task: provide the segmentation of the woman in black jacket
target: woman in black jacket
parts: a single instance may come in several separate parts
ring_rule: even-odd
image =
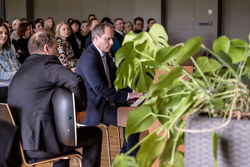
[[[31,35],[31,28],[29,24],[27,23],[24,23],[20,24],[17,30],[17,34],[20,38],[17,41],[13,40],[12,39],[13,44],[15,47],[16,51],[19,55],[19,57],[17,57],[19,62],[22,64],[29,55],[30,55],[28,49],[28,42]]]
[[[74,20],[70,23],[71,33],[71,34],[67,39],[71,45],[76,59],[79,59],[83,51],[84,46],[83,45],[83,39],[82,37],[80,28],[81,24],[79,20]]]

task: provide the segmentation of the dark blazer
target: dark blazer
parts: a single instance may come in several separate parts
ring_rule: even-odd
[[[82,36],[80,34],[78,35],[77,36],[81,42],[81,47],[79,50],[78,44],[73,33],[67,38],[67,41],[71,44],[74,54],[75,58],[78,59],[79,59],[82,53],[84,47],[83,42],[84,44]]]
[[[111,99],[115,102],[120,104],[124,104],[128,95],[128,92],[124,90],[117,90],[108,86],[108,80],[107,80],[104,68],[100,54],[96,48],[92,43],[83,54],[79,60],[77,65],[76,72],[79,75],[84,79],[85,86],[86,86],[88,102],[87,107],[87,114],[85,118],[83,123],[89,125],[99,125],[103,112],[114,109],[106,99]],[[115,79],[115,66],[113,62],[111,57],[107,56],[107,63],[109,67],[109,71],[112,84]]]
[[[91,36],[91,32],[89,36],[85,41],[85,46],[84,44],[85,50],[86,50],[90,44],[92,44]]]
[[[17,53],[19,54],[19,57],[17,57],[18,61],[22,64],[27,58],[29,56],[30,56],[29,50],[28,49],[28,45],[24,38],[20,37],[17,41],[13,40],[13,44]]]
[[[84,92],[84,85],[80,77],[79,77],[68,69],[62,66],[60,62],[56,56],[48,55],[32,55],[26,59],[26,60],[19,70],[18,70],[9,86],[8,95],[8,102],[17,125],[20,127],[23,147],[24,150],[39,150],[51,153],[60,153],[64,147],[58,142],[55,129],[53,111],[51,100],[51,98],[56,87],[64,87],[70,90],[75,94],[77,102],[77,109],[81,110],[85,109],[82,102],[84,98],[82,96],[87,92]]]

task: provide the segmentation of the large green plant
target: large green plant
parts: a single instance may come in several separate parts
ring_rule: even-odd
[[[144,31],[138,35],[131,33],[127,34],[123,42],[123,46],[116,54],[115,58],[118,69],[115,84],[116,88],[119,89],[129,86],[133,89],[140,92],[148,92],[143,98],[149,98],[149,100],[129,114],[127,123],[126,134],[126,138],[133,133],[140,132],[147,130],[157,118],[161,122],[162,126],[139,142],[137,145],[142,145],[137,155],[136,160],[128,155],[133,149],[127,153],[117,156],[113,164],[114,167],[126,167],[131,166],[150,167],[157,157],[159,157],[160,166],[183,166],[183,154],[177,150],[177,146],[183,143],[183,132],[175,130],[174,125],[184,130],[185,126],[185,120],[182,116],[191,114],[195,112],[207,112],[210,116],[217,117],[231,117],[233,112],[249,112],[250,62],[250,45],[245,41],[238,39],[229,40],[226,36],[222,36],[216,39],[213,44],[213,51],[203,46],[201,37],[194,37],[184,43],[172,46],[168,44],[168,37],[163,27],[158,24],[154,24],[148,33]],[[217,59],[210,59],[206,57],[200,57],[195,61],[193,57],[201,48],[212,55]],[[193,62],[196,72],[191,74],[180,65],[190,59]],[[164,70],[168,72],[160,76],[157,83],[152,82],[154,81],[156,70]],[[187,75],[190,79],[188,82],[183,80],[183,74]],[[170,136],[166,143],[165,141],[168,131]],[[170,70],[170,65],[175,68]],[[159,135],[161,131],[164,135]]]

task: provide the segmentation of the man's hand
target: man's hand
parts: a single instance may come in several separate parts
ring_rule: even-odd
[[[83,112],[77,112],[77,117],[76,122],[82,122],[86,116],[86,111],[81,111]]]
[[[130,100],[132,100],[137,99],[142,96],[144,95],[144,93],[132,92],[134,93],[130,93],[129,101]]]

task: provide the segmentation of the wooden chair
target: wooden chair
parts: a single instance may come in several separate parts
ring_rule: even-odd
[[[53,95],[52,100],[54,111],[54,115],[56,127],[57,135],[61,143],[68,146],[77,146],[77,127],[81,128],[82,127],[87,126],[85,125],[81,125],[76,123],[76,116],[75,101],[74,94],[69,91],[69,90],[62,88],[57,88],[57,89]],[[108,127],[104,124],[100,123],[97,127],[101,127],[104,128],[106,135],[107,145],[108,155],[109,167],[111,167],[111,156],[110,147],[109,134]]]
[[[59,155],[51,158],[43,159],[31,159],[26,157],[22,147],[21,140],[20,142],[20,151],[23,162],[26,166],[34,166],[47,163],[56,162],[62,159],[69,159],[73,158],[77,159],[80,165],[80,167],[82,167],[82,155],[77,151],[73,150]],[[8,104],[0,103],[0,115],[1,119],[3,117],[9,121],[7,122],[9,122],[15,126],[16,126],[10,110],[8,106]],[[71,140],[77,135],[74,132],[73,134],[71,133],[69,134],[65,133],[65,137],[66,136],[70,139],[66,142],[72,143],[74,143],[75,142]],[[73,128],[74,125],[75,127],[75,124],[69,125],[72,124],[68,122],[63,123],[63,124],[67,124],[67,126]],[[56,97],[52,97],[59,102],[61,99]],[[73,114],[71,109],[66,112]],[[65,139],[61,138],[58,140],[62,141],[64,140],[65,142]],[[65,104],[66,106],[72,103],[72,102],[68,102],[70,103]],[[61,88],[55,92],[59,92],[62,88]],[[69,135],[72,135],[70,138]],[[66,94],[63,98],[65,98]],[[60,129],[61,131],[64,127],[61,129]],[[68,109],[67,106],[66,108]],[[70,100],[72,101],[72,99]],[[65,144],[64,142],[63,144]],[[69,143],[65,143],[67,144]],[[65,113],[65,110],[64,111]]]

